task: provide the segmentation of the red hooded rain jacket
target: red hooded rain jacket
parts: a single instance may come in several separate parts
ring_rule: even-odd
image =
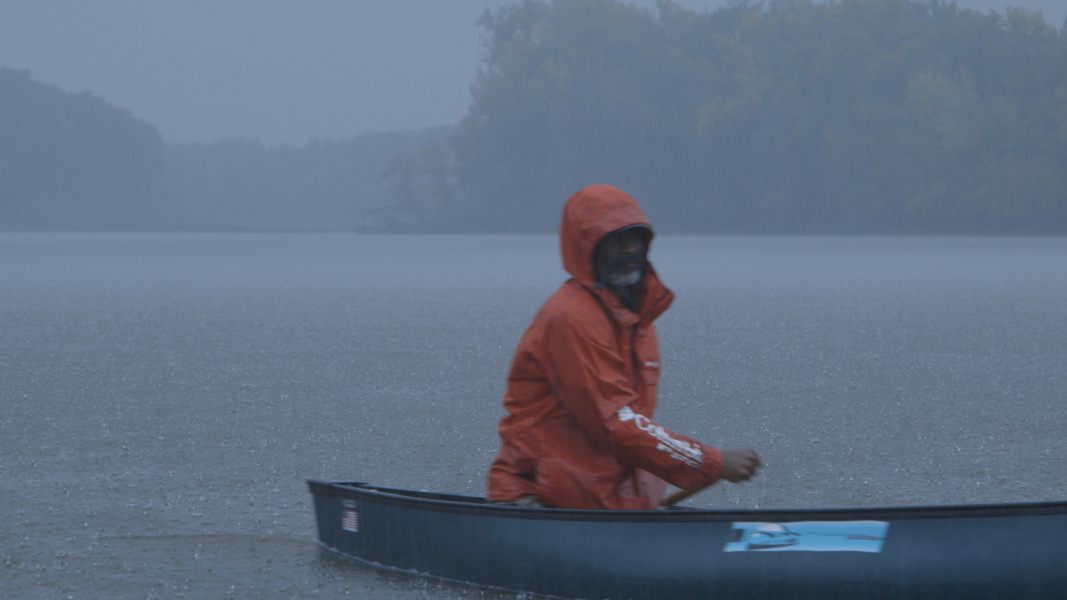
[[[658,346],[653,321],[669,307],[674,296],[660,281],[651,265],[647,265],[640,289],[638,314],[624,308],[607,288],[595,284],[593,253],[600,239],[613,231],[635,224],[652,225],[633,197],[610,185],[593,185],[576,192],[564,206],[560,235],[563,266],[572,276],[544,304],[520,340],[510,370],[504,404],[508,414],[498,424],[502,445],[488,475],[488,500],[513,502],[531,494],[550,507],[588,509],[655,509],[668,482],[687,489],[709,485],[719,478],[722,458],[721,451],[667,430],[651,420],[656,404],[656,390],[660,369]]]

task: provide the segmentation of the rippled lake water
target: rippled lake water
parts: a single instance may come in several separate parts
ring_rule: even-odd
[[[360,480],[399,487],[480,495],[497,443],[495,431],[510,353],[535,310],[563,279],[554,236],[366,236],[350,234],[7,234],[0,234],[0,598],[515,598],[502,594],[361,567],[323,555],[317,548],[307,478]],[[688,504],[715,507],[817,507],[1005,502],[1067,499],[1067,238],[797,238],[660,236],[651,257],[678,300],[658,322],[664,366],[658,422],[711,444],[756,446],[768,465],[753,483],[708,489]]]

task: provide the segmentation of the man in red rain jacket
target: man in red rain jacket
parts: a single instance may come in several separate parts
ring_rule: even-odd
[[[488,501],[565,508],[592,509],[655,509],[668,482],[683,489],[699,489],[722,479],[737,483],[751,478],[761,463],[753,449],[722,451],[674,433],[652,421],[660,363],[653,321],[670,306],[674,295],[660,281],[645,255],[653,236],[650,221],[633,198],[616,187],[595,184],[577,191],[565,204],[560,231],[563,266],[572,276],[544,304],[520,340],[510,370],[504,404],[508,413],[498,424],[502,445],[488,475]]]

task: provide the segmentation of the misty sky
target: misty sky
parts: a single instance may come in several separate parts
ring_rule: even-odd
[[[470,85],[477,69],[482,30],[474,23],[485,10],[507,4],[510,0],[309,0],[301,3],[276,0],[0,0],[0,66],[30,70],[36,80],[73,92],[89,91],[108,102],[129,109],[137,116],[157,126],[168,141],[212,141],[225,137],[256,137],[268,143],[302,144],[314,137],[344,138],[368,131],[418,128],[456,123],[467,112]],[[1009,4],[1043,12],[1046,21],[1062,28],[1067,9],[1065,0],[956,0],[960,7],[1003,12]],[[676,0],[677,4],[692,10],[715,10],[728,0]],[[632,4],[652,8],[656,0],[631,0]]]

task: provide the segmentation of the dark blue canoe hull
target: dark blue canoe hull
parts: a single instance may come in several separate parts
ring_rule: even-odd
[[[479,498],[384,488],[358,483],[309,480],[314,500],[320,541],[327,549],[366,563],[484,586],[570,598],[666,599],[727,598],[968,598],[1067,598],[1067,502],[929,507],[735,511],[692,509],[649,511],[590,511],[518,508],[489,505]]]

